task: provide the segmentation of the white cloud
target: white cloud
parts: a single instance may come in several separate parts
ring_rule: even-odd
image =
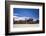
[[[13,16],[15,21],[22,20],[28,19],[32,17],[22,17],[14,16]],[[38,20],[33,18],[32,18],[33,20],[34,21]]]
[[[29,17],[22,17],[14,16],[14,20],[16,21],[21,20],[29,19]]]

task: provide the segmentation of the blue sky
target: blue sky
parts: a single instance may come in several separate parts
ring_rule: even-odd
[[[35,9],[23,8],[13,8],[13,16],[25,17],[29,17],[39,19],[39,9]]]

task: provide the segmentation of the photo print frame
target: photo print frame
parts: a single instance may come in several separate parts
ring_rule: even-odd
[[[14,1],[6,1],[5,4],[5,34],[8,35],[12,35],[25,34],[31,34],[40,33],[44,33],[45,31],[45,3],[35,2],[26,2]]]

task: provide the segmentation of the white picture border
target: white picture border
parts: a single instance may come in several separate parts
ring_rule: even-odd
[[[35,6],[30,5],[32,6],[28,5],[10,5],[10,32],[18,32],[29,31],[38,31],[42,30],[42,26],[43,28],[42,23],[42,14],[43,16],[42,11],[42,6],[38,6],[34,5]],[[30,8],[28,9],[32,8],[35,9],[39,9],[39,21],[40,19],[39,24],[35,24],[32,26],[37,26],[38,25],[40,27],[30,27],[20,28],[22,27],[19,28],[15,27],[14,29],[13,25],[13,8]],[[32,25],[31,23],[30,25]]]

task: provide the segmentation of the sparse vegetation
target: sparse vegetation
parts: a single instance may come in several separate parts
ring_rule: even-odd
[[[33,19],[29,18],[28,20],[24,19],[26,20],[21,20],[17,21],[13,20],[13,23],[16,24],[38,24],[39,22],[39,20],[33,21]]]

